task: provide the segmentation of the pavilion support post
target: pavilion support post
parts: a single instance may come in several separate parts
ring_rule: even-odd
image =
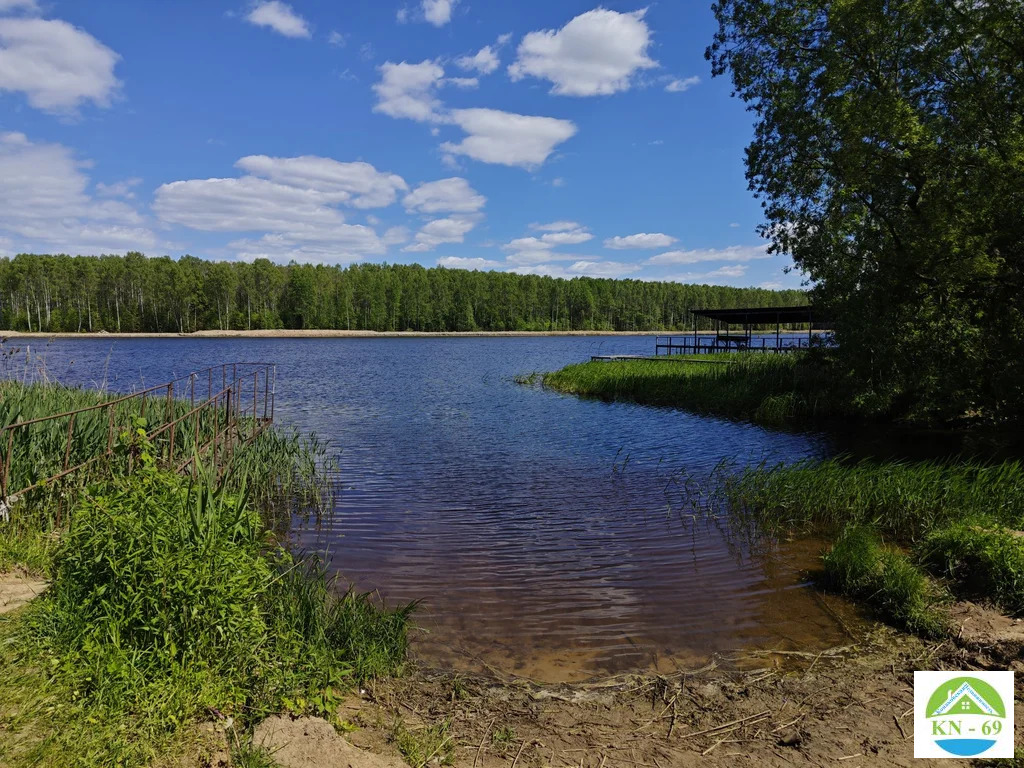
[[[692,313],[694,325],[694,352],[695,354],[699,352],[698,320],[698,316],[694,313],[693,315]]]

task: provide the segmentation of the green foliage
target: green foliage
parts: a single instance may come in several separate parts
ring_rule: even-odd
[[[646,404],[681,407],[700,412],[712,413],[776,424],[803,418],[823,417],[841,412],[841,403],[831,401],[818,389],[814,377],[805,370],[805,362],[797,355],[771,355],[759,353],[725,353],[716,355],[665,358],[657,361],[639,360],[596,361],[572,365],[542,376],[543,385],[562,392],[610,400],[629,400]],[[532,384],[534,379],[528,376],[519,383]]]
[[[219,480],[203,471],[196,479],[160,470],[143,438],[135,471],[92,483],[77,500],[53,558],[51,588],[1,633],[0,696],[20,703],[0,727],[30,734],[24,741],[0,739],[0,758],[13,743],[18,765],[141,765],[181,744],[195,724],[213,713],[232,716],[243,727],[275,711],[335,718],[340,698],[355,681],[400,672],[406,654],[408,617],[414,606],[384,611],[370,595],[336,592],[324,565],[312,557],[295,558],[277,545],[268,525],[283,511],[302,506],[303,462],[312,462],[309,444],[266,431],[249,452],[237,451],[227,473]],[[252,498],[275,499],[268,489],[291,475],[295,507],[266,507],[266,518],[252,503]],[[245,758],[257,766],[261,758],[254,754]]]
[[[500,755],[510,750],[517,737],[516,731],[511,726],[503,726],[493,731],[491,740],[493,747]]]
[[[937,573],[960,584],[962,590],[974,596],[991,601],[1010,614],[1019,615],[1024,611],[1024,538],[1020,532],[960,522],[931,532],[919,547],[920,557]]]
[[[762,233],[814,280],[812,299],[835,315],[838,368],[856,395],[856,407],[898,417],[941,420],[1017,421],[1024,413],[1024,72],[1024,5],[1016,2],[987,3],[914,1],[882,3],[865,0],[718,0],[712,6],[720,27],[707,53],[715,75],[730,74],[737,94],[756,116],[755,135],[747,151],[747,176],[752,190],[762,199],[766,218]]]
[[[392,739],[400,752],[412,768],[424,768],[427,764],[449,765],[453,762],[455,747],[450,731],[449,721],[442,721],[432,725],[409,729],[402,721],[395,724],[392,734]]]
[[[768,467],[762,466],[722,474],[718,500],[726,502],[736,513],[752,515],[759,524],[774,530],[838,529],[849,523],[871,524],[902,541],[916,542],[939,525],[962,519],[988,520],[1019,529],[1024,521],[1024,466],[1014,460],[992,465],[969,462],[850,462],[841,458]]]
[[[903,629],[929,637],[938,638],[949,632],[947,622],[938,606],[942,596],[940,591],[928,578],[904,553],[883,545],[876,531],[868,525],[849,526],[837,539],[823,558],[826,585],[838,591],[864,600],[884,619]]]
[[[64,332],[101,331],[187,332],[210,329],[271,329],[280,328],[412,331],[692,330],[691,308],[724,308],[744,306],[786,306],[806,303],[804,292],[592,278],[557,279],[552,277],[399,265],[358,264],[347,267],[291,264],[281,267],[261,258],[250,264],[239,262],[211,262],[187,256],[176,261],[133,253],[126,256],[79,257],[21,254],[12,259],[0,258],[0,328],[23,331]]]

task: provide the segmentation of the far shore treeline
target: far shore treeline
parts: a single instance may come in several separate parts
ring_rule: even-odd
[[[189,255],[176,260],[131,253],[124,256],[21,255],[0,259],[0,330],[45,332],[154,332],[185,333],[204,330],[315,329],[442,332],[491,331],[609,330],[620,331],[693,330],[692,308],[730,308],[744,306],[783,306],[807,304],[806,293],[798,290],[773,291],[765,289],[577,277],[572,279],[403,265],[359,264],[346,267],[301,264],[278,265],[261,258],[252,263],[207,261]]]

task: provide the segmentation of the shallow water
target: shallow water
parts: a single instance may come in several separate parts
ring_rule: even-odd
[[[695,666],[713,653],[748,645],[816,650],[844,642],[842,623],[805,584],[807,568],[815,567],[820,548],[815,542],[751,543],[725,521],[697,521],[681,501],[679,477],[707,475],[723,458],[745,464],[831,455],[845,445],[826,434],[784,432],[670,409],[589,401],[515,384],[514,375],[553,369],[600,354],[648,354],[653,348],[653,337],[541,337],[537,338],[340,339],[157,339],[60,341],[35,349],[54,378],[127,391],[143,381],[152,384],[227,360],[266,360],[278,363],[277,421],[327,436],[340,451],[341,487],[333,514],[317,523],[296,522],[295,537],[302,547],[331,552],[335,569],[361,589],[377,589],[389,601],[423,600],[415,652],[429,663],[492,667],[545,680],[577,679],[626,670]]]

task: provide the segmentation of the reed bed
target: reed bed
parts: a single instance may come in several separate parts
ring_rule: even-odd
[[[558,371],[542,374],[540,378],[543,386],[561,392],[610,401],[624,400],[653,405],[680,407],[699,412],[776,424],[798,419],[824,417],[836,412],[836,406],[823,393],[825,389],[815,386],[816,370],[804,365],[799,354],[771,355],[756,353],[724,353],[716,355],[681,356],[656,360],[632,360],[596,361],[570,365]]]

